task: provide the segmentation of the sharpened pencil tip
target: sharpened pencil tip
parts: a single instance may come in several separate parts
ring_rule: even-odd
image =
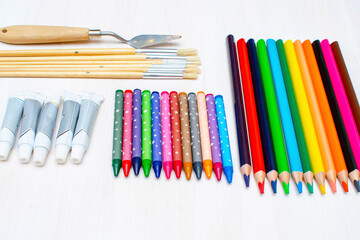
[[[285,194],[289,194],[289,183],[282,182],[283,188],[285,192]]]
[[[261,194],[264,194],[264,180],[263,182],[259,182],[258,185],[259,189]]]
[[[298,182],[296,185],[297,185],[297,188],[300,195],[302,192],[302,182]]]
[[[313,194],[313,185],[309,183],[307,183],[307,186],[309,193]]]
[[[277,180],[273,181],[271,181],[271,185],[273,192],[273,193],[277,193]]]
[[[357,191],[358,192],[360,192],[360,181],[354,180],[354,184]]]
[[[342,183],[341,183],[343,188],[345,192],[348,192],[348,184],[347,183],[343,181]]]
[[[247,187],[249,187],[250,181],[250,175],[247,175],[245,174],[243,175],[246,186]]]
[[[336,182],[329,180],[328,180],[330,187],[333,193],[337,192],[336,191]]]
[[[325,186],[323,185],[319,185],[320,190],[322,194],[325,194],[326,193],[325,188]]]

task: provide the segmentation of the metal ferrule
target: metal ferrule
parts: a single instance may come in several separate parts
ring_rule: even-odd
[[[175,55],[176,57],[177,53],[177,49],[136,49],[135,52],[138,53],[154,54],[163,55]]]
[[[146,54],[146,59],[162,59],[175,60],[179,60],[186,61],[187,59],[188,58],[184,56],[180,56],[166,55],[153,54],[149,53],[151,54]]]
[[[183,79],[183,74],[181,73],[149,73],[145,73],[147,72],[143,73],[143,78],[146,79]]]
[[[99,29],[89,29],[89,32],[88,33],[90,38],[97,38],[101,37],[101,30]]]

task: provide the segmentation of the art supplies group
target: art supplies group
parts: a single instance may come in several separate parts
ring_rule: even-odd
[[[18,155],[21,162],[26,163],[30,162],[32,154],[34,163],[38,166],[43,166],[51,147],[53,134],[59,109],[63,95],[64,99],[61,121],[55,143],[56,161],[61,164],[65,163],[68,155],[71,149],[71,159],[73,163],[81,163],[83,157],[88,148],[91,131],[98,109],[103,100],[103,96],[95,93],[85,92],[81,96],[67,92],[63,94],[58,93],[53,96],[47,97],[40,93],[34,92],[19,92],[9,96],[8,102],[0,134],[0,160],[6,160],[14,144],[20,120],[21,124],[18,142]]]
[[[219,95],[215,97],[211,94],[206,94],[202,92],[187,94],[183,92],[178,93],[174,91],[169,93],[165,91],[161,93],[144,90],[136,89],[132,91],[126,89],[125,93],[121,90],[116,91],[115,99],[113,150],[113,158],[112,163],[114,175],[118,176],[121,166],[127,178],[132,165],[135,175],[138,175],[142,165],[145,176],[148,177],[152,166],[157,179],[159,178],[163,167],[167,179],[170,178],[173,168],[178,179],[183,169],[188,180],[190,180],[193,169],[199,180],[204,169],[207,178],[211,178],[212,170],[220,182],[223,171],[228,182],[232,183],[233,169],[223,96]]]
[[[277,178],[279,178],[286,194],[289,194],[289,183],[291,174],[296,184],[299,193],[302,193],[302,180],[305,183],[310,193],[313,193],[313,178],[317,183],[322,194],[325,194],[325,177],[334,193],[336,191],[336,176],[346,193],[348,189],[348,177],[352,181],[356,189],[360,192],[359,172],[360,162],[360,111],[358,102],[337,41],[330,45],[328,40],[310,42],[309,40],[302,42],[298,40],[294,42],[269,39],[265,42],[262,38],[256,45],[253,39],[246,41],[241,39],[235,44],[233,35],[227,37],[231,63],[239,139],[241,168],[247,187],[252,162],[254,174],[261,193],[264,193],[264,181],[266,175],[275,193]]]

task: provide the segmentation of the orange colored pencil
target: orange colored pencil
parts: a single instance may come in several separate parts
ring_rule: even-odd
[[[323,121],[328,141],[332,155],[335,168],[338,178],[345,192],[348,192],[348,171],[346,166],[344,157],[339,140],[339,139],[329,105],[324,87],[322,81],[321,77],[312,45],[310,41],[307,40],[303,42],[303,46],[306,58],[310,72],[311,78],[314,88],[319,106],[320,112],[323,120],[325,119],[327,120]]]

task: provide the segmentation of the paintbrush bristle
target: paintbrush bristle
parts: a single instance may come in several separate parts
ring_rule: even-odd
[[[191,73],[184,73],[183,76],[184,79],[197,79],[198,75],[199,74]]]
[[[197,56],[198,54],[197,50],[195,49],[178,49],[177,52],[178,56]]]

